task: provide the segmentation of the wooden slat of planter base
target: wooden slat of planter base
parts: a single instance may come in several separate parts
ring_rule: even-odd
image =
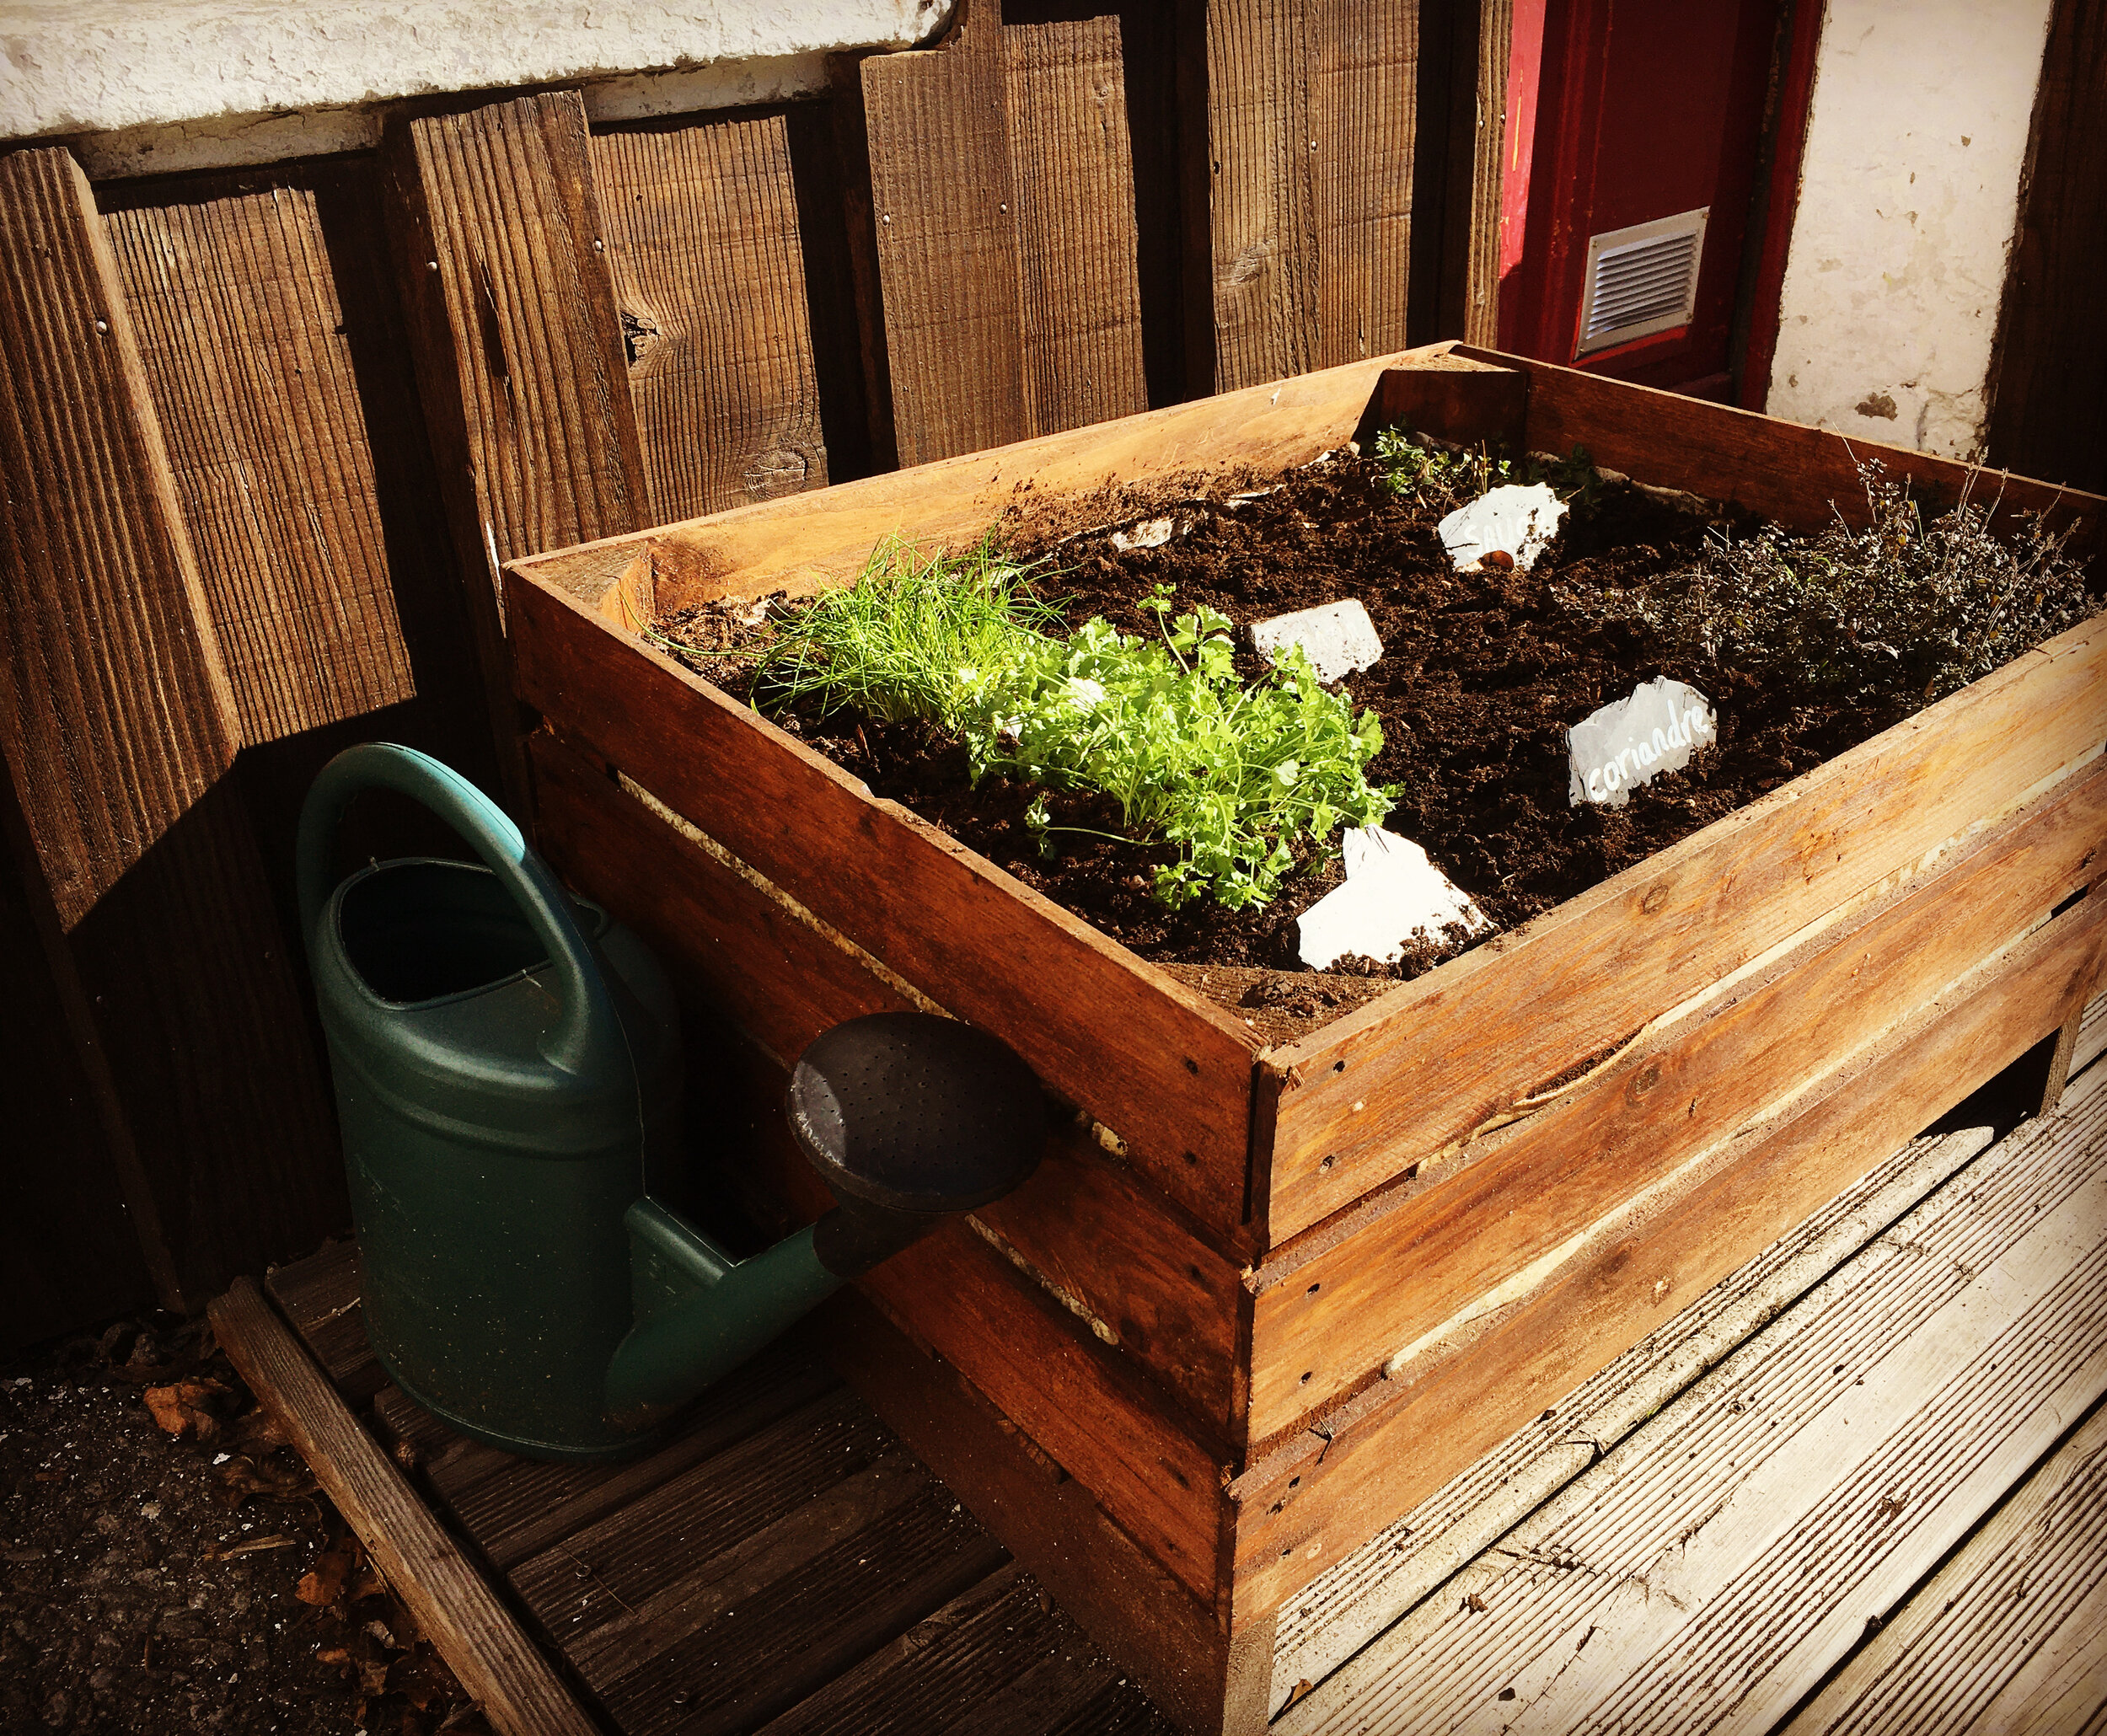
[[[1241,1025],[897,804],[873,801],[860,784],[714,689],[600,620],[561,593],[516,581],[512,646],[519,694],[823,918],[858,940],[911,983],[941,986],[948,1009],[1009,1042],[1050,1087],[1118,1131],[1149,1178],[1225,1235],[1243,1222],[1252,1049]]]
[[[113,212],[106,220],[169,447],[171,461],[247,742],[272,741],[413,697],[417,687],[390,577],[373,451],[354,369],[350,314],[337,288],[340,272],[357,285],[372,262],[334,258],[324,230],[321,202],[358,197],[341,170],[297,171],[266,190],[194,185],[187,199]]]
[[[1027,433],[1048,434],[1145,411],[1150,407],[1144,362],[1133,153],[1129,138],[1120,19],[1108,16],[1005,25],[1001,32],[1011,201],[1016,217],[1022,374]]]
[[[532,742],[540,844],[561,873],[640,933],[719,1016],[738,1025],[786,1069],[816,1036],[845,1019],[909,1005],[841,947],[796,919],[549,737]],[[1067,1294],[1219,1434],[1231,1435],[1242,1419],[1232,1402],[1241,1286],[1237,1263],[1193,1234],[1174,1208],[1071,1125],[1054,1133],[1038,1171],[1016,1194],[975,1214],[1038,1278]]]
[[[1401,1624],[1285,1725],[1321,1730],[1325,1712],[1348,1702],[1370,1732],[1441,1728],[1505,1686],[1515,1696],[1503,1709],[1515,1728],[1770,1731],[2107,1388],[2107,1096],[2096,1089],[2075,1116],[2026,1127],[1806,1298],[1455,1581],[1440,1605]],[[1965,1674],[1934,1677],[1944,1702],[1927,1728],[1961,1728],[1971,1687]],[[2006,1602],[2006,1634],[2029,1615]]]
[[[1727,1273],[1746,1256],[1818,1208],[1979,1083],[2022,1054],[2098,981],[2107,943],[2107,901],[2088,898],[1904,1027],[1794,1122],[1762,1135],[1705,1185],[1561,1271],[1550,1283],[1419,1365],[1349,1402],[1327,1420],[1331,1438],[1306,1434],[1247,1472],[1230,1488],[1237,1504],[1236,1593],[1238,1610],[1271,1610],[1358,1545],[1386,1517],[1404,1512],[1529,1418],[1566,1396],[1574,1369],[1599,1367]]]
[[[1911,1731],[2078,1733],[2107,1702],[2107,1409],[2099,1407],[1954,1557],[1902,1605],[1785,1730],[1782,1736],[1829,1736],[1829,1733]]]
[[[1447,346],[1369,361],[1164,409],[1102,427],[1078,429],[898,473],[850,481],[794,501],[759,503],[705,520],[512,562],[517,574],[599,606],[623,573],[649,547],[659,565],[658,606],[662,612],[722,595],[760,596],[784,586],[853,577],[876,544],[895,533],[931,542],[972,541],[1011,510],[1027,516],[1034,499],[1086,495],[1118,485],[1145,485],[1204,469],[1210,473],[1245,466],[1262,470],[1305,461],[1352,437],[1384,367],[1447,353]]]
[[[1210,1605],[1216,1593],[1222,1487],[1228,1476],[1228,1450],[1053,1297],[965,1224],[954,1222],[858,1279],[858,1287],[918,1342],[950,1363],[1019,1431],[1083,1488],[1146,1553]],[[751,1050],[733,1062],[744,1076],[729,1087],[769,1107],[748,1122],[753,1142],[745,1163],[791,1205],[796,1219],[809,1221],[832,1203],[809,1164],[792,1145],[778,1113],[787,1081]]]
[[[1277,1711],[1300,1684],[1322,1682],[1669,1402],[1984,1150],[1992,1141],[1993,1128],[1982,1126],[1912,1140],[1848,1191],[1640,1341],[1405,1515],[1386,1526],[1284,1605],[1277,1631],[1273,1701]]]
[[[1418,1340],[1490,1309],[1642,1211],[1695,1186],[1757,1125],[1774,1118],[1800,1094],[2039,922],[2069,892],[2085,886],[2107,841],[2107,761],[2101,761],[2035,801],[1947,871],[1838,933],[1833,930],[1731,994],[1667,1025],[1527,1122],[1487,1141],[1487,1153],[1367,1221],[1349,1212],[1333,1241],[1328,1227],[1253,1274],[1251,1440],[1261,1444],[1375,1372]]]
[[[1050,1728],[1100,1732],[1169,1732],[1171,1727],[1135,1696],[1119,1694],[1117,1668],[1096,1651],[1014,1564],[991,1574],[898,1639],[764,1728],[758,1736],[914,1736],[952,1726],[956,1709],[969,1706],[974,1736],[1039,1736]]]
[[[1263,1736],[1273,1624],[1263,1620],[1233,1643],[1204,1605],[1109,1520],[1080,1483],[1050,1470],[1008,1422],[941,1359],[915,1348],[859,1294],[839,1294],[810,1318],[810,1335],[914,1450],[1050,1591],[1062,1609],[1138,1679],[1153,1701],[1192,1736]]]
[[[1011,196],[1000,0],[962,0],[951,34],[937,49],[871,56],[860,66],[898,457],[901,467],[1005,445],[1032,432],[1027,418],[1016,255],[1018,220]]]
[[[1216,390],[1232,390],[1385,351],[1405,342],[1418,32],[1416,0],[1346,5],[1342,0],[1210,0],[1206,8],[1208,115]]]
[[[276,1417],[427,1637],[501,1736],[597,1736],[597,1729],[458,1548],[358,1423],[250,1279],[243,1278],[209,1310],[216,1334],[246,1382]]]
[[[1438,431],[1441,437],[1466,444],[1485,442],[1517,445],[1521,440],[1527,416],[1529,376],[1519,371],[1464,362],[1452,356],[1443,359],[1451,365],[1391,367],[1381,375],[1373,402],[1372,419],[1379,427],[1396,426],[1413,431]]]
[[[1830,913],[1861,889],[1915,871],[1927,854],[2099,747],[2107,735],[2107,619],[2099,617],[1529,924],[1263,1060],[1258,1090],[1277,1095],[1269,1230],[1276,1245],[1498,1117],[1584,1057],[1602,1051]]]
[[[1936,490],[1948,504],[1963,494],[1986,510],[2002,499],[1997,522],[2008,528],[2010,515],[2021,511],[2042,512],[2053,527],[2085,521],[2072,549],[2107,547],[2103,497],[1986,471],[1916,451],[1879,444],[1552,364],[1465,346],[1458,353],[1525,371],[1531,379],[1528,447],[1563,455],[1576,443],[1585,447],[1595,464],[1628,473],[1655,486],[1681,489],[1712,499],[1730,499],[1790,528],[1813,530],[1831,522],[1831,506],[1852,524],[1866,523],[1868,514],[1857,464],[1869,458],[1881,461],[1890,474]]]
[[[828,478],[787,115],[780,112],[718,117],[598,134],[589,146],[607,236],[654,522],[683,519],[826,485]]]
[[[169,1305],[201,1305],[244,1262],[312,1246],[341,1218],[342,1184],[324,1089],[253,833],[229,776],[241,732],[113,257],[86,180],[64,150],[24,150],[0,161],[0,232],[8,241],[0,280],[0,746],[25,833],[24,879],[155,1286]]]

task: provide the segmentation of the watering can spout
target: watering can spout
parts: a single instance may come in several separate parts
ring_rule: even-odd
[[[637,1198],[624,1215],[630,1248],[634,1323],[609,1364],[605,1396],[608,1422],[622,1431],[650,1429],[781,1332],[841,1284],[901,1251],[953,1215],[1007,1194],[1035,1167],[1043,1134],[1043,1106],[1035,1075],[999,1041],[962,1024],[918,1013],[894,1013],[854,1020],[826,1032],[807,1050],[793,1074],[786,1106],[792,1133],[838,1201],[824,1217],[751,1258],[734,1262],[705,1234],[650,1196]]]

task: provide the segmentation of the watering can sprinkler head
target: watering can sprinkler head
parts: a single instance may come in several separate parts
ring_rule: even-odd
[[[315,781],[301,817],[300,914],[329,1044],[362,1266],[367,1337],[404,1392],[465,1434],[533,1457],[614,1457],[649,1444],[662,1421],[839,1287],[953,1216],[1009,1192],[1034,1168],[1045,1133],[1044,1102],[1031,1069],[995,1037],[947,1019],[904,1011],[853,1020],[818,1037],[796,1065],[785,1106],[794,1138],[833,1191],[835,1209],[753,1257],[737,1262],[657,1196],[673,1172],[681,1088],[678,1017],[673,989],[642,944],[602,911],[568,897],[503,812],[441,762],[393,744],[366,744],[338,755]],[[328,891],[338,823],[352,796],[374,786],[410,796],[454,827],[480,864],[414,858],[372,864]]]

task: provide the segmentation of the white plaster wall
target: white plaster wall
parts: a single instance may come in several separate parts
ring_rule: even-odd
[[[818,87],[827,53],[858,48],[903,49],[930,37],[948,17],[952,0],[0,0],[0,137],[102,135],[90,172],[196,166],[200,161],[250,161],[362,143],[370,127],[361,105],[435,92],[585,80],[603,117],[771,100]]]
[[[1992,346],[2017,220],[2019,178],[2045,41],[2051,0],[1829,0],[1818,56],[1799,204],[1783,287],[1779,335],[1766,406],[1772,414],[1951,456],[1966,456],[1981,442]]]

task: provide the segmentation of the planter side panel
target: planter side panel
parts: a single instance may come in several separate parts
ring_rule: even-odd
[[[1263,1444],[1327,1401],[1376,1378],[1386,1361],[1430,1335],[1447,1336],[1538,1284],[1583,1241],[1664,1192],[1682,1192],[1734,1155],[1736,1139],[1789,1113],[1792,1102],[2046,919],[2056,904],[2096,877],[2107,848],[2107,761],[2097,761],[2000,829],[1949,871],[1827,933],[1758,975],[1636,1043],[1615,1062],[1487,1144],[1486,1154],[1393,1192],[1371,1218],[1333,1240],[1322,1230],[1257,1273],[1252,1348],[1251,1439]]]
[[[507,569],[601,607],[631,564],[647,554],[656,571],[655,603],[662,611],[728,594],[757,597],[779,587],[853,577],[877,544],[895,534],[935,543],[970,542],[1009,512],[1027,517],[1037,500],[1075,500],[1123,486],[1157,485],[1247,468],[1262,472],[1305,461],[1353,437],[1383,371],[1415,361],[1441,365],[1446,345],[1347,364],[1268,384],[844,484],[815,492],[516,561]],[[1107,517],[1119,509],[1108,497]]]
[[[2086,1004],[2107,959],[2107,900],[2093,896],[2056,919],[1842,1070],[1793,1121],[1751,1132],[1733,1159],[1695,1188],[1583,1250],[1535,1291],[1334,1412],[1325,1436],[1303,1434],[1238,1478],[1233,1619],[1241,1623],[1280,1603],[1675,1312],[1858,1180],[1982,1081],[2015,1060]]]
[[[814,1037],[847,1018],[907,1007],[909,1001],[844,948],[748,882],[576,753],[543,733],[531,740],[539,845],[569,881],[645,937],[690,991],[764,1050],[772,1068],[785,1072]],[[1218,1438],[1231,1428],[1241,1287],[1238,1266],[1196,1235],[1161,1196],[1070,1123],[1051,1134],[1038,1171],[1015,1194],[974,1213],[974,1219],[1123,1355],[1137,1363]],[[902,1311],[925,1339],[933,1335],[925,1315],[952,1305],[951,1296],[923,1296]]]
[[[897,804],[875,801],[861,785],[742,706],[558,593],[514,575],[509,595],[517,687],[521,696],[942,1006],[1002,1037],[1055,1090],[1118,1132],[1142,1172],[1225,1236],[1239,1233],[1244,1215],[1252,1069],[1248,1035],[1229,1018]]]
[[[1917,451],[1847,438],[1836,432],[1495,351],[1462,348],[1457,353],[1521,370],[1530,377],[1526,448],[1562,454],[1584,445],[1595,464],[1627,472],[1642,482],[1741,504],[1793,529],[1815,529],[1831,522],[1832,506],[1854,525],[1868,522],[1868,513],[1857,467],[1860,461],[1877,458],[1890,473],[1935,489],[1943,506],[1965,496],[1997,511],[1993,522],[2008,529],[2017,512],[2041,512],[2053,528],[2085,521],[2078,537],[2088,548],[2104,547],[2101,497],[1972,467]]]
[[[1580,1062],[1630,1039],[1647,1024],[1980,822],[2107,741],[2107,617],[2090,622],[1554,910],[1265,1059],[1259,1088],[1273,1119],[1268,1232],[1275,1246],[1488,1126]]]

